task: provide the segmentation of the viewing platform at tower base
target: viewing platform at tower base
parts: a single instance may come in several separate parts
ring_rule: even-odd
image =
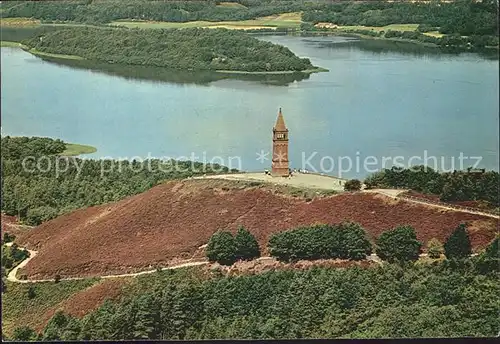
[[[269,173],[263,172],[257,172],[239,173],[219,175],[210,175],[202,177],[194,177],[194,179],[220,179],[231,180],[256,181],[270,183],[280,185],[287,185],[302,188],[328,190],[343,191],[346,179],[339,178],[332,176],[313,173],[293,172],[291,176],[287,177],[274,177]]]

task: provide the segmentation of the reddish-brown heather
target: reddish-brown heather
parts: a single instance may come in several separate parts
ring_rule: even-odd
[[[53,278],[57,273],[63,277],[86,276],[131,272],[171,264],[176,260],[190,258],[205,244],[213,233],[221,228],[236,230],[239,225],[246,226],[255,236],[263,248],[272,233],[298,226],[316,223],[337,223],[344,220],[359,222],[367,231],[372,240],[386,230],[399,225],[410,225],[415,228],[419,239],[425,242],[434,237],[443,241],[461,221],[471,223],[471,240],[475,248],[483,247],[494,238],[498,224],[497,220],[483,216],[439,209],[402,200],[395,200],[382,195],[363,193],[349,193],[326,197],[318,197],[309,202],[297,197],[275,192],[268,187],[243,187],[236,183],[214,180],[187,180],[169,182],[155,187],[144,193],[133,196],[116,203],[82,209],[47,222],[24,234],[16,241],[40,252],[25,267],[24,272],[30,278]]]

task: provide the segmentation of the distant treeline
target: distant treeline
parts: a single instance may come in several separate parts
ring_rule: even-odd
[[[1,152],[2,194],[1,210],[8,215],[17,215],[25,224],[36,225],[62,214],[81,208],[119,200],[131,195],[143,192],[165,180],[187,177],[198,174],[213,173],[214,169],[227,172],[227,168],[216,165],[205,165],[197,162],[181,161],[165,163],[159,160],[152,160],[150,169],[147,162],[85,159],[59,157],[66,147],[62,141],[46,138],[8,137],[1,137]],[[56,170],[55,165],[59,161],[60,171]],[[23,162],[25,157],[34,157],[27,160]],[[80,173],[77,166],[81,167]]]
[[[146,65],[173,69],[192,70],[224,70],[253,72],[278,71],[301,71],[313,68],[309,59],[298,57],[286,47],[262,41],[241,32],[222,29],[205,29],[197,28],[173,30],[114,29],[110,28],[74,27],[48,32],[42,36],[22,41],[28,46],[42,52],[70,55],[75,55],[91,60],[113,63],[137,65]]]
[[[434,44],[446,49],[447,47],[454,48],[474,48],[481,49],[487,47],[497,47],[499,44],[499,37],[496,35],[480,35],[462,36],[457,33],[438,36],[425,34],[425,32],[429,32],[426,25],[419,25],[416,31],[404,31],[392,30],[390,29],[386,31],[382,30],[378,31],[372,30],[368,28],[351,28],[345,31],[341,31],[348,34],[351,33],[374,37],[381,37],[389,39],[398,39],[414,41],[429,44]],[[327,32],[332,30],[325,28],[317,28],[311,23],[301,23],[301,30],[308,31]]]
[[[3,17],[26,17],[39,19],[43,21],[71,21],[87,23],[108,23],[115,20],[128,19],[181,22],[202,20],[211,21],[244,20],[281,13],[300,11],[306,8],[317,6],[314,2],[309,3],[299,0],[250,0],[230,1],[243,6],[219,6],[220,1],[209,0],[201,1],[173,1],[153,0],[149,1],[141,0],[103,0],[99,1],[83,0],[71,1],[14,1],[2,3]]]
[[[397,1],[392,2],[380,1],[352,2],[341,2],[322,5],[319,9],[305,10],[302,17],[303,21],[312,23],[327,22],[342,25],[385,26],[391,24],[424,24],[434,28],[442,34],[457,34],[465,36],[474,35],[498,35],[498,21],[497,17],[498,5],[497,0],[485,0],[481,1],[471,0],[458,0],[450,2],[431,1],[426,3],[418,2],[414,3]]]
[[[500,174],[495,171],[474,171],[472,170],[441,173],[436,171],[431,168],[422,166],[417,166],[410,169],[406,169],[394,167],[373,174],[364,181],[368,188],[406,188],[425,193],[440,195],[441,201],[485,201],[494,206],[500,205],[499,195],[500,185]]]
[[[338,1],[266,0],[246,0],[230,1],[243,6],[220,6],[221,1],[183,1],[107,0],[95,1],[85,0],[75,1],[13,1],[1,3],[3,17],[25,17],[39,19],[46,22],[55,21],[71,21],[87,23],[108,23],[115,20],[126,19],[183,22],[201,20],[214,21],[243,20],[282,13],[303,11],[302,21],[312,23],[327,22],[343,25],[385,26],[391,24],[426,24],[444,34],[459,34],[464,36],[477,35],[498,35],[498,22],[497,17],[498,5],[496,0],[458,0],[451,2],[430,1],[430,2],[388,1]]]

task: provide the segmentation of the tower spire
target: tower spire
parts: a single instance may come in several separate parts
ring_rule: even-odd
[[[279,131],[287,131],[286,125],[285,124],[284,119],[281,108],[280,106],[278,115],[274,128],[274,130]]]

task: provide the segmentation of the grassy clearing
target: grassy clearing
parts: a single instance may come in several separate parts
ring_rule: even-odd
[[[370,30],[378,32],[382,31],[386,31],[390,30],[395,31],[416,31],[417,28],[419,24],[392,24],[385,26],[381,27],[365,26],[360,25],[352,26],[338,26],[338,29],[343,30],[349,31],[354,30]]]
[[[77,60],[83,60],[85,59],[79,56],[71,55],[56,54],[43,52],[42,52],[35,49],[30,49],[29,52],[34,55],[38,56],[42,56],[58,58],[64,59]]]
[[[68,156],[77,156],[83,154],[89,154],[94,153],[98,150],[95,147],[87,145],[83,145],[77,144],[68,143],[66,144],[66,148],[61,154],[61,155]]]
[[[232,8],[235,9],[246,9],[247,7],[243,5],[238,3],[228,2],[220,2],[216,7]]]
[[[441,33],[440,33],[437,31],[430,31],[432,32],[427,32],[423,34],[434,37],[440,38],[445,35]]]
[[[21,326],[29,326],[35,328],[40,326],[44,320],[43,315],[49,310],[75,293],[83,290],[95,284],[99,279],[84,279],[86,280],[66,281],[62,281],[58,283],[49,282],[30,284],[25,284],[6,282],[6,291],[2,295],[2,331],[9,336],[16,327]],[[28,296],[28,291],[30,287],[34,289],[34,297],[30,299]]]
[[[10,27],[36,27],[40,25],[41,24],[40,20],[38,20],[30,18],[18,17],[20,18],[2,18],[1,22],[1,26]]]
[[[299,28],[301,23],[301,12],[293,12],[291,13],[285,13],[278,15],[264,17],[253,20],[233,21],[210,22],[208,21],[176,22],[164,22],[142,21],[114,21],[109,25],[122,26],[130,28],[157,29],[174,28],[191,28],[195,27],[206,28],[221,28],[245,30],[246,29],[279,28],[290,28],[292,29]]]
[[[27,48],[26,46],[22,44],[17,42],[5,41],[0,41],[0,46],[3,47],[8,47],[23,48]]]

